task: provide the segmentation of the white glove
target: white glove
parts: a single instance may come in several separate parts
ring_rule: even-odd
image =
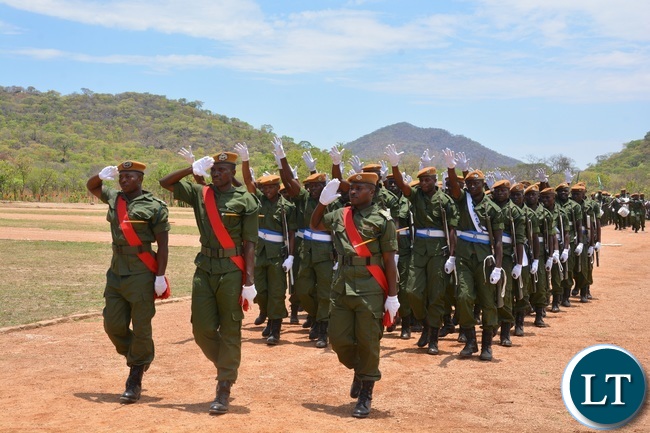
[[[512,187],[516,182],[515,176],[510,172],[509,171],[505,171],[503,172],[502,173],[503,177],[509,181]]]
[[[548,182],[548,177],[545,172],[546,171],[542,168],[540,168],[536,170],[537,172],[537,177],[540,182]]]
[[[433,163],[434,156],[429,154],[429,149],[426,149],[420,158],[419,166],[419,170],[422,170],[423,168],[430,167],[434,164]]]
[[[339,150],[336,146],[333,146],[330,151],[329,154],[332,161],[332,165],[337,165],[341,164],[342,160],[342,155],[344,151],[344,149]]]
[[[450,256],[445,263],[444,268],[444,270],[446,274],[450,274],[454,271],[456,259],[455,256]]]
[[[534,259],[530,267],[530,273],[532,274],[536,274],[538,271],[539,261],[538,259]]]
[[[282,267],[285,272],[289,272],[293,265],[294,257],[293,255],[289,255],[284,261],[282,264]]]
[[[455,159],[457,167],[462,171],[469,171],[469,160],[466,156],[464,152],[458,152]]]
[[[580,243],[575,247],[574,254],[577,256],[581,255],[582,252],[584,247],[583,244],[584,243]]]
[[[551,257],[554,263],[559,263],[560,259],[560,254],[559,250],[554,250],[554,251]],[[567,253],[567,260],[568,258],[568,251]]]
[[[278,137],[277,136],[273,138],[274,154],[277,158],[279,160],[286,157],[286,155],[283,147],[282,140]]]
[[[396,146],[394,144],[390,144],[386,147],[386,151],[384,153],[392,167],[398,166],[401,158],[401,155],[405,152],[397,152]]]
[[[239,155],[243,162],[244,161],[249,161],[249,154],[247,146],[245,142],[241,143],[237,143],[234,148],[234,149]]]
[[[255,178],[255,173],[253,168],[251,167],[249,167],[250,174],[252,179],[254,180]]]
[[[281,157],[280,159],[274,152],[274,157],[276,164],[279,169],[282,169]]]
[[[398,265],[399,259],[399,254],[395,253],[397,254],[394,254],[394,261],[396,266]]]
[[[304,151],[302,157],[309,171],[316,171],[316,159],[313,158],[310,151]]]
[[[117,166],[108,166],[106,167],[105,167],[100,171],[98,175],[101,180],[115,180],[115,176],[119,176],[119,172],[118,171]]]
[[[405,173],[407,172],[402,172],[402,176],[404,180],[405,183],[408,184],[412,181],[412,177],[409,175]]]
[[[356,174],[357,173],[353,170],[355,169],[350,169],[347,174],[347,177],[350,177]]]
[[[501,278],[501,276],[502,268],[497,268],[495,267],[491,273],[490,276],[490,283],[493,284],[497,284]]]
[[[588,256],[591,257],[594,255],[594,251],[595,251],[593,246],[589,246],[588,249]]]
[[[493,172],[488,172],[485,176],[485,181],[488,188],[492,189],[492,187],[496,181],[495,173]]]
[[[297,165],[293,167],[290,166],[293,178],[296,179],[298,179],[298,167]]]
[[[554,262],[554,257],[549,257],[545,264],[545,267],[546,271],[550,272],[552,270],[552,266]]]
[[[242,305],[246,311],[250,305],[251,307],[257,294],[257,292],[254,284],[250,285],[251,286],[243,285],[241,295]]]
[[[383,181],[385,181],[387,177],[388,173],[388,167],[385,161],[381,160],[383,161],[380,161],[381,168],[380,169],[380,179]]]
[[[568,168],[567,168],[564,173],[565,177],[565,180],[567,184],[570,184],[573,178],[573,175],[570,169]]]
[[[356,172],[354,173],[361,173],[363,170],[363,163],[358,156],[354,155],[347,161],[352,165],[352,169]]]
[[[596,251],[600,251],[601,247],[601,243],[598,241],[597,241],[594,246],[594,250]]]
[[[192,164],[193,174],[199,176],[209,176],[208,172],[214,164],[214,159],[210,156],[205,156],[196,161]]]
[[[160,276],[156,276],[155,278],[154,289],[156,293],[158,296],[162,296],[163,294],[167,289],[167,283],[165,279],[164,275]]]
[[[447,148],[442,151],[443,153],[444,159],[446,164],[448,168],[453,169],[454,169],[456,165],[455,156],[454,152],[451,149]]]
[[[569,249],[567,249],[565,248],[562,253],[560,257],[560,262],[564,263],[567,262],[569,253]]]
[[[195,160],[195,158],[192,152],[191,146],[189,146],[186,150],[183,146],[177,153],[181,156],[190,164],[192,164]]]
[[[338,269],[339,265],[338,261],[336,262],[335,262],[333,267],[332,270],[335,271]]]
[[[268,171],[264,171],[262,174],[262,176],[269,176],[272,174]]]
[[[338,199],[340,195],[337,191],[340,185],[340,181],[337,179],[333,179],[325,185],[321,193],[319,200],[320,203],[326,206]]]
[[[397,296],[388,296],[385,302],[384,308],[389,314],[391,322],[393,322],[396,315],[399,309],[400,305],[399,301]]]
[[[517,279],[520,278],[522,270],[522,265],[518,264],[513,267],[512,274],[513,279]]]

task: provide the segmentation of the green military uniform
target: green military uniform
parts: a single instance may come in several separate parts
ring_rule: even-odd
[[[334,263],[333,246],[330,233],[311,230],[309,224],[311,216],[319,200],[312,198],[306,189],[301,188],[299,195],[293,200],[298,210],[298,215],[303,217],[297,221],[298,232],[302,239],[299,252],[300,258],[300,266],[295,283],[296,292],[302,306],[309,315],[315,317],[317,322],[327,322],[329,318],[330,290],[332,282],[333,268]]]
[[[569,198],[563,203],[558,199],[555,206],[561,206],[568,218],[569,224],[569,233],[570,245],[564,247],[569,249],[569,256],[566,265],[568,268],[568,279],[562,280],[563,294],[563,302],[566,304],[570,296],[572,287],[576,278],[582,278],[578,274],[583,271],[578,272],[578,258],[582,261],[580,264],[581,270],[583,261],[586,265],[586,248],[583,244],[583,252],[585,260],[583,260],[582,253],[580,257],[576,257],[574,253],[576,246],[584,239],[580,233],[579,241],[575,241],[578,239],[575,227],[575,221],[582,221],[583,217],[582,207],[576,202]],[[565,225],[565,230],[567,229]]]
[[[498,309],[498,318],[499,322],[509,324],[514,322],[513,298],[519,300],[523,299],[525,287],[524,280],[528,276],[528,272],[526,268],[522,268],[521,278],[523,289],[519,292],[519,282],[512,277],[512,271],[515,263],[516,244],[525,244],[526,236],[526,225],[524,212],[509,200],[501,208],[504,227],[502,239],[503,249],[502,267],[505,272],[506,277],[506,287],[503,307]]]
[[[229,257],[242,254],[242,241],[258,242],[258,215],[260,206],[258,200],[243,187],[233,187],[225,192],[221,192],[210,186],[223,223],[236,246],[232,249],[223,249],[211,227],[202,194],[203,186],[182,180],[173,185],[174,198],[192,206],[200,235],[201,250],[197,255],[194,262],[197,268],[193,276],[191,318],[194,337],[196,342],[208,359],[214,363],[218,370],[217,381],[236,381],[241,358],[241,326],[244,315],[239,300],[242,288],[242,272]]]
[[[488,219],[493,231],[504,230],[504,218],[500,208],[485,195],[479,203],[474,203],[471,198],[474,210],[478,218],[481,231],[477,231],[471,216],[467,201],[468,192],[461,190],[461,195],[456,201],[459,211],[459,220],[457,228],[456,263],[459,285],[456,307],[458,320],[461,328],[473,330],[476,323],[474,316],[474,304],[480,305],[482,312],[482,321],[483,329],[491,331],[498,326],[498,320],[496,302],[497,286],[489,283],[489,275],[492,270],[491,266],[484,267],[484,262],[492,253],[487,229]],[[498,281],[499,288],[503,281]]]
[[[412,245],[411,208],[409,200],[404,195],[399,198],[399,203],[398,218],[394,221],[397,221],[399,228],[405,229],[398,233],[397,239],[398,245],[398,256],[399,258],[397,266],[399,278],[399,287],[398,298],[400,303],[399,314],[402,319],[408,322],[412,312],[409,299],[409,293],[412,282]],[[410,322],[406,325],[410,326]]]
[[[107,281],[104,293],[105,305],[103,312],[104,328],[118,353],[125,356],[128,366],[142,365],[147,366],[154,360],[154,348],[151,321],[155,314],[154,297],[154,275],[136,254],[140,251],[151,251],[151,243],[156,241],[156,234],[170,230],[168,219],[168,210],[166,204],[144,190],[142,195],[130,200],[120,191],[102,185],[101,192],[101,201],[109,205],[106,221],[110,222],[113,247],[113,254],[110,267],[106,274]],[[142,247],[131,247],[125,238],[118,220],[116,202],[120,194],[126,200],[128,219],[134,221],[146,221],[148,224],[131,224],[142,243]],[[128,328],[133,323],[133,329]]]
[[[570,256],[574,256],[574,267],[569,269],[573,271],[571,275],[573,279],[573,287],[576,289],[585,289],[589,285],[587,277],[588,271],[588,265],[589,259],[587,254],[589,245],[589,241],[586,234],[587,233],[586,224],[588,209],[584,200],[580,204],[571,198],[567,201],[573,204],[570,214],[570,224],[573,228],[573,215],[575,215],[576,221],[580,221],[582,226],[582,231],[579,236],[576,232],[575,243],[572,248]],[[574,254],[575,248],[579,243],[583,243],[583,249],[580,255],[577,256]]]
[[[550,297],[551,289],[548,282],[549,280],[545,265],[547,261],[551,256],[553,249],[553,238],[556,233],[556,227],[553,214],[542,205],[538,205],[534,210],[537,216],[539,223],[539,258],[538,279],[536,284],[534,293],[530,293],[530,302],[534,308],[545,307],[548,303],[548,298]]]
[[[400,212],[400,207],[399,198],[395,194],[384,187],[378,184],[376,189],[376,193],[374,201],[380,209],[384,209],[389,211],[394,221],[398,220]]]
[[[377,381],[382,377],[379,369],[380,341],[383,332],[382,321],[384,306],[384,294],[382,288],[366,268],[366,259],[359,258],[347,234],[343,219],[343,208],[323,215],[323,225],[333,233],[339,263],[332,286],[332,302],[329,331],[332,348],[337,354],[339,361],[348,368],[354,370],[357,378],[363,381]],[[373,204],[361,210],[352,209],[354,224],[363,240],[377,239],[366,244],[372,255],[371,263],[383,266],[382,253],[397,250],[396,230],[394,222],[388,212],[379,209],[377,205]]]
[[[443,316],[445,312],[445,293],[451,277],[444,272],[444,266],[449,254],[442,214],[444,210],[449,228],[457,227],[459,217],[458,209],[452,198],[438,188],[430,198],[418,186],[411,188],[411,194],[407,197],[412,205],[415,234],[413,246],[413,282],[410,286],[409,298],[415,319],[424,320],[429,327],[436,328],[435,333],[441,327]]]
[[[564,235],[567,230],[570,230],[570,225],[568,216],[563,207],[556,202],[553,210],[548,209],[551,213],[553,217],[553,222],[555,226],[555,234],[558,241],[558,246],[559,252],[561,255],[564,249],[568,249],[570,254],[570,245],[564,245]],[[569,253],[569,260],[563,263],[553,264],[551,275],[551,285],[552,295],[561,300],[564,296],[564,286],[563,282],[568,272],[571,257]]]
[[[525,230],[524,236],[525,240],[524,250],[525,258],[523,262],[524,266],[522,271],[523,285],[523,297],[520,299],[516,299],[513,309],[515,315],[520,314],[525,315],[530,308],[530,299],[533,293],[537,293],[537,283],[541,274],[539,269],[544,267],[544,262],[538,259],[538,268],[537,275],[530,274],[530,269],[534,260],[533,251],[533,246],[534,238],[538,238],[540,234],[540,222],[537,213],[525,204],[520,208],[524,214]]]
[[[642,227],[642,223],[645,224],[645,210],[643,201],[638,198],[635,193],[634,198],[630,199],[629,206],[630,214],[629,216],[632,229],[637,233]]]
[[[256,247],[255,260],[255,283],[257,292],[256,301],[260,308],[260,314],[266,316],[271,320],[280,319],[287,317],[286,300],[287,278],[282,266],[283,261],[287,258],[288,254],[285,247],[285,240],[288,235],[285,230],[283,221],[286,221],[288,231],[293,231],[297,229],[295,206],[279,194],[277,202],[270,201],[264,194],[257,190],[256,195],[260,202],[259,237]]]
[[[598,238],[597,227],[597,221],[599,218],[601,208],[598,202],[589,198],[585,198],[584,203],[585,220],[583,224],[585,228],[589,227],[590,238],[585,248],[589,246],[594,246]],[[593,285],[593,270],[595,257],[591,256],[587,260],[586,278],[587,286]]]

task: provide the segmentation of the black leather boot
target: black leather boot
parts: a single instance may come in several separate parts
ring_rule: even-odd
[[[358,418],[366,418],[369,414],[371,409],[372,395],[375,381],[362,381],[362,386],[359,395],[357,403],[352,413],[352,416]]]
[[[387,327],[386,328],[386,332],[394,332],[401,320],[399,316],[396,316],[392,324]]]
[[[569,299],[570,295],[570,289],[568,288],[564,288],[563,291],[562,299],[561,304],[564,307],[571,307],[571,304]]]
[[[463,328],[459,328],[459,334],[457,340],[457,342],[461,343],[465,343],[467,342],[467,338],[464,332]]]
[[[514,335],[520,337],[524,336],[524,313],[522,312],[517,312],[515,316],[515,328]]]
[[[443,318],[443,325],[440,329],[439,333],[439,337],[444,337],[450,334],[455,332],[455,327],[452,321],[451,315],[450,314],[448,315],[444,315]]]
[[[439,328],[434,327],[430,327],[429,332],[429,336],[427,353],[431,355],[438,355],[439,353],[438,344]]]
[[[269,319],[271,330],[269,337],[267,339],[267,345],[277,345],[280,340],[280,333],[281,329],[282,319]]]
[[[587,286],[586,291],[586,296],[588,300],[591,300],[593,298],[590,292],[590,286]]]
[[[535,308],[535,310],[536,314],[534,324],[537,327],[546,327],[546,325],[543,319],[543,314],[544,308],[543,306],[539,306]]]
[[[266,321],[267,317],[268,316],[264,313],[260,312],[259,316],[255,319],[254,323],[257,327],[258,326],[262,324]]]
[[[309,337],[309,340],[315,340],[317,339],[319,335],[320,325],[321,321],[314,321],[310,329],[308,337]]]
[[[357,398],[359,397],[362,386],[362,381],[355,374],[353,378],[353,379],[350,390],[350,397],[353,398]]]
[[[209,411],[210,414],[215,415],[225,414],[228,410],[229,404],[229,399],[232,383],[233,382],[225,380],[223,381],[218,381],[217,386],[216,393],[216,397],[210,406]]]
[[[512,343],[510,337],[510,330],[512,326],[512,324],[508,322],[501,322],[500,341],[500,345],[506,347],[511,347]]]
[[[135,402],[140,399],[142,386],[142,378],[144,373],[145,367],[144,365],[135,365],[130,367],[130,373],[128,377],[125,386],[126,389],[120,398],[120,401],[125,404],[130,404]]]
[[[315,320],[314,316],[308,315],[306,320],[305,321],[302,326],[305,329],[310,328],[312,327]]]
[[[481,352],[478,358],[483,361],[492,361],[492,331],[489,329],[483,329],[482,333]]]
[[[292,324],[299,324],[298,313],[299,306],[296,304],[291,304],[290,309],[290,319],[289,323]]]
[[[270,318],[267,322],[265,327],[262,332],[262,337],[269,337],[271,334],[271,322]]]
[[[317,322],[320,323],[318,337],[316,343],[316,347],[319,348],[326,348],[328,345],[328,323],[330,323],[326,321]]]
[[[426,321],[426,319],[425,319],[421,322],[423,323],[423,327],[420,338],[417,342],[417,346],[421,348],[425,347],[428,343],[429,339],[429,333],[430,329]]]
[[[572,290],[571,291],[571,296],[576,297],[580,293],[580,289],[574,286]]]
[[[476,337],[476,332],[474,327],[469,328],[461,328],[462,333],[466,336],[467,341],[463,349],[460,351],[459,356],[462,358],[466,358],[471,357],[474,353],[478,352],[478,349]],[[492,331],[489,330],[490,336]]]
[[[561,295],[557,294],[553,294],[551,312],[556,313],[560,311],[559,304],[560,306],[561,299]]]
[[[402,318],[400,337],[402,339],[410,339],[411,337],[411,315],[409,315]]]
[[[589,301],[587,297],[587,287],[585,287],[579,289],[580,299],[580,303],[588,303]]]

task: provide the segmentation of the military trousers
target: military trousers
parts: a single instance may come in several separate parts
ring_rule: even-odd
[[[456,313],[459,323],[462,328],[473,328],[476,324],[474,317],[474,304],[478,305],[482,310],[482,324],[484,329],[492,329],[498,326],[498,320],[496,303],[497,285],[490,284],[489,277],[494,266],[486,266],[485,273],[483,268],[484,264],[483,260],[479,260],[475,254],[468,258],[461,258],[457,257],[456,263],[459,282],[458,292],[456,304]],[[500,291],[502,281],[499,281],[498,286]]]
[[[409,299],[415,318],[419,320],[426,319],[427,323],[430,327],[440,328],[442,325],[442,317],[445,313],[445,296],[446,288],[449,282],[450,276],[444,272],[444,267],[447,257],[442,255],[434,256],[424,256],[413,252],[413,283],[410,288],[409,295]]]
[[[539,266],[537,274],[537,282],[535,282],[533,277],[533,283],[530,287],[535,289],[530,294],[530,304],[534,307],[545,307],[547,304],[547,299],[550,294],[550,289],[548,286],[548,274],[545,267],[546,260],[540,257],[539,262]]]
[[[521,292],[519,289],[519,280],[513,280],[513,295],[514,299],[513,310],[514,314],[528,311],[530,307],[530,294],[534,291],[535,277],[530,272],[530,266],[528,265],[522,267],[521,279],[522,285]]]
[[[514,318],[513,307],[514,303],[513,296],[513,291],[517,294],[519,289],[518,285],[520,283],[512,278],[512,271],[514,264],[512,256],[504,253],[502,260],[502,268],[505,274],[504,276],[502,273],[502,279],[498,285],[500,291],[503,283],[503,278],[505,278],[505,295],[503,299],[503,303],[504,305],[497,310],[498,318],[498,322],[514,323]]]
[[[359,296],[353,296],[342,294],[333,294],[329,327],[329,336],[331,345],[339,360],[346,368],[354,370],[356,376],[361,380],[376,381],[381,380],[381,373],[379,369],[380,351],[380,342],[383,331],[382,321],[384,298],[383,293],[379,291],[377,293]]]
[[[195,341],[205,355],[217,368],[217,380],[223,380],[236,381],[241,358],[241,328],[244,315],[239,302],[242,286],[242,274],[240,270],[224,273],[213,273],[197,268],[193,276],[192,291],[191,320],[193,333]]]
[[[106,274],[106,284],[104,292],[105,304],[103,311],[104,330],[115,347],[117,352],[126,357],[127,366],[140,365],[148,366],[154,360],[154,344],[152,336],[152,319],[155,315],[154,292],[154,274],[150,272],[123,276],[118,275],[109,269]]]
[[[412,267],[413,257],[409,250],[409,254],[400,255],[397,267],[399,279],[399,284],[398,299],[400,303],[399,313],[400,317],[405,317],[412,314],[412,310],[410,304],[409,293],[413,278],[412,273]]]
[[[310,258],[301,257],[301,264],[295,286],[297,295],[301,305],[308,314],[315,317],[317,321],[328,321],[330,303],[330,294],[333,276],[333,268],[334,264],[333,260],[327,260],[313,263]]]
[[[255,301],[259,306],[261,314],[265,315],[270,319],[281,319],[288,316],[286,305],[287,275],[282,268],[283,257],[268,258],[263,255],[261,256],[256,256],[255,267],[255,283],[257,294]]]

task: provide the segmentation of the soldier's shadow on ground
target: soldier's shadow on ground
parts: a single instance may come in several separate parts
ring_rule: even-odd
[[[311,411],[340,418],[354,419],[351,414],[357,402],[352,402],[337,406],[313,403],[303,403],[302,406]],[[392,418],[390,411],[385,411],[374,408],[372,408],[369,418],[376,419],[383,419]]]
[[[76,397],[92,402],[104,404],[105,403],[107,404],[124,405],[124,404],[120,402],[120,394],[110,393],[106,393],[81,392],[72,394]],[[137,404],[149,404],[157,402],[162,400],[162,398],[143,395],[140,399]]]
[[[209,415],[208,411],[210,406],[211,402],[203,402],[199,403],[179,403],[157,404],[150,404],[151,407],[166,409],[172,409],[188,413]],[[232,414],[243,415],[250,414],[250,409],[242,406],[232,405],[232,398],[227,413]],[[220,415],[211,415],[218,418]]]

